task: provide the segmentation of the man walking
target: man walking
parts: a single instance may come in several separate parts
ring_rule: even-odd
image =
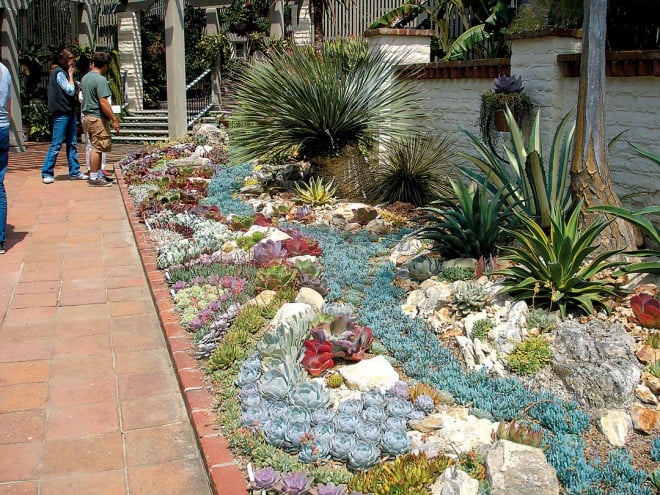
[[[89,178],[89,184],[95,186],[110,186],[114,184],[114,180],[108,179],[101,171],[102,153],[111,152],[111,135],[108,121],[112,122],[113,130],[118,133],[120,126],[119,122],[113,112],[109,99],[111,95],[109,84],[104,76],[108,69],[110,61],[110,55],[106,52],[95,52],[93,56],[92,69],[82,78],[82,114],[83,128],[89,139],[91,146],[89,158],[90,171]]]
[[[11,117],[10,113],[11,97],[11,79],[10,72],[4,64],[0,61],[0,254],[5,254],[5,237],[7,214],[7,198],[4,183],[4,179],[8,165],[9,140]]]

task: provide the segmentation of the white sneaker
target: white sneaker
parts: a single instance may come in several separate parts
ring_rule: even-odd
[[[52,184],[55,180],[53,176],[43,176],[42,178],[42,182],[45,184]]]

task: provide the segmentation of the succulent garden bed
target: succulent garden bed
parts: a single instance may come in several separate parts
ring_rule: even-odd
[[[400,204],[387,208],[327,201],[328,191],[300,190],[284,194],[262,193],[263,167],[252,164],[228,166],[225,148],[182,143],[132,152],[121,164],[123,178],[158,251],[157,265],[166,272],[175,309],[207,374],[218,404],[218,419],[255,492],[325,495],[354,493],[407,494],[440,493],[460,486],[464,493],[503,493],[533,471],[540,493],[598,494],[652,494],[660,448],[654,427],[644,434],[629,432],[626,448],[611,448],[599,429],[598,407],[580,406],[565,387],[554,388],[546,366],[552,357],[557,320],[546,312],[530,311],[505,296],[501,279],[490,274],[498,261],[463,262],[454,266],[423,250],[430,245],[411,234],[411,210]],[[641,324],[655,325],[654,297],[634,300]],[[612,313],[641,341],[650,333],[634,323],[629,308]],[[515,469],[497,467],[497,456],[522,460]],[[605,313],[581,320],[568,318],[574,325],[607,319]],[[655,354],[656,345],[648,339],[644,352]],[[311,194],[305,205],[297,199]]]

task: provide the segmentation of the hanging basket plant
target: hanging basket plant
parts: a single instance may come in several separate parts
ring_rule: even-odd
[[[480,115],[479,120],[480,131],[483,139],[489,143],[497,141],[493,131],[505,132],[509,131],[504,115],[504,111],[507,105],[512,112],[517,123],[521,125],[522,120],[529,115],[531,108],[531,102],[528,95],[523,92],[521,77],[511,76],[501,76],[495,79],[495,87],[493,91],[489,91],[481,95]]]

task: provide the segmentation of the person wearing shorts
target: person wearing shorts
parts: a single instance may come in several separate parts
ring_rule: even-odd
[[[82,118],[84,131],[89,138],[91,146],[89,157],[90,172],[89,177],[89,184],[93,186],[113,186],[114,181],[104,176],[101,170],[102,154],[112,151],[112,140],[109,122],[111,122],[115,132],[119,132],[120,126],[119,121],[113,112],[110,102],[111,91],[107,80],[104,76],[108,69],[111,56],[106,52],[94,52],[91,70],[84,76],[81,82],[82,86]]]

